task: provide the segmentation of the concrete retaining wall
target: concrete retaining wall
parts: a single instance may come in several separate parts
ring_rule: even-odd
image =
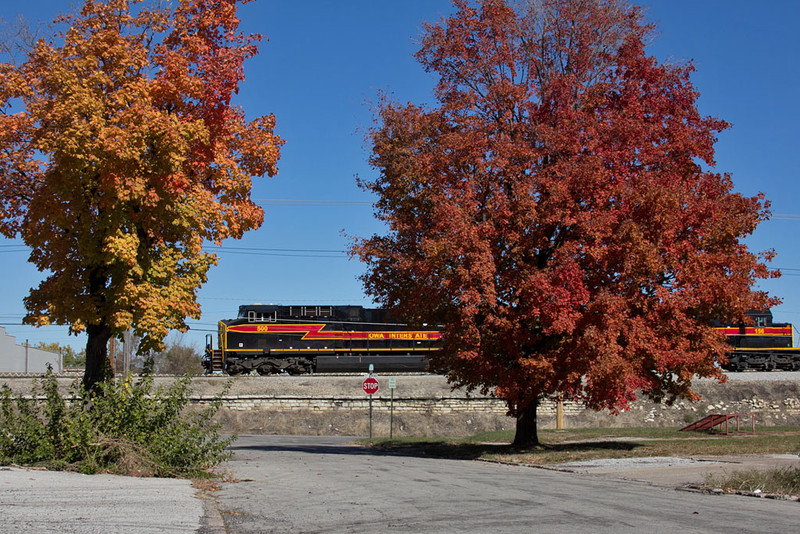
[[[367,435],[369,404],[367,395],[360,391],[361,377],[330,378],[326,377],[293,378],[289,377],[237,377],[220,416],[227,427],[243,433],[298,434],[323,435],[332,434]],[[569,402],[564,403],[564,427],[683,426],[710,413],[754,413],[757,426],[800,425],[800,376],[797,381],[716,383],[708,381],[698,382],[696,389],[704,398],[696,403],[678,402],[671,407],[640,399],[629,410],[618,415],[586,409],[581,405]],[[373,435],[388,436],[390,416],[393,420],[393,434],[399,436],[466,436],[488,431],[513,429],[516,421],[506,416],[506,403],[493,397],[451,390],[443,378],[432,376],[398,377],[393,401],[385,379],[381,380],[381,390],[373,397]],[[556,402],[544,402],[539,413],[541,428],[556,428]],[[203,381],[216,379],[196,379],[195,384],[201,391]]]
[[[232,379],[217,377],[200,377],[193,380],[194,402],[201,405],[220,393],[228,380],[232,380],[232,388],[223,398],[223,407],[218,416],[228,432],[301,435],[367,435],[369,426],[369,398],[361,389],[362,376],[338,377],[313,376],[305,377],[245,377]],[[373,436],[388,436],[390,417],[394,436],[466,436],[488,431],[513,429],[516,421],[506,416],[505,402],[493,397],[451,389],[441,376],[397,376],[397,387],[393,392],[388,389],[388,377],[380,377],[381,389],[373,398]],[[731,382],[723,384],[700,380],[695,388],[704,398],[697,403],[679,402],[672,406],[659,405],[646,400],[638,401],[627,411],[615,416],[605,412],[596,412],[570,402],[564,404],[565,427],[683,426],[710,413],[754,413],[757,426],[800,425],[800,375],[796,380]],[[554,402],[544,402],[539,411],[541,428],[555,428],[556,406]],[[30,379],[2,379],[17,392],[30,392]],[[59,379],[65,393],[71,379]],[[167,383],[171,379],[156,379],[156,383]]]

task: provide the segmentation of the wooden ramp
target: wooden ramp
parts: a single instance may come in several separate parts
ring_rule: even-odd
[[[715,427],[724,424],[724,434],[728,435],[732,433],[732,429],[729,426],[729,420],[736,420],[736,428],[735,433],[743,433],[745,432],[755,434],[755,423],[754,414],[710,414],[705,417],[679,430],[684,431],[699,431],[703,430],[710,431]],[[740,423],[742,418],[750,418],[750,431],[742,430]],[[718,430],[722,431],[722,427]]]

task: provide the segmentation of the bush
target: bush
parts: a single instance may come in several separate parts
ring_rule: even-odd
[[[159,374],[187,375],[197,376],[203,373],[202,359],[200,354],[196,348],[189,345],[184,345],[179,339],[166,347],[161,353],[157,353],[153,356],[155,372]]]
[[[227,389],[213,400],[208,407],[200,411],[187,410],[191,393],[189,376],[178,379],[169,387],[153,389],[153,379],[148,375],[136,381],[129,377],[117,384],[105,383],[97,394],[90,396],[75,382],[66,400],[59,392],[55,377],[50,369],[41,381],[34,380],[33,399],[12,395],[8,387],[3,385],[0,401],[0,462],[79,471],[85,473],[107,472],[127,475],[183,477],[201,475],[228,458],[227,448],[236,436],[225,438],[219,435],[220,425],[211,420],[221,405],[221,396]]]

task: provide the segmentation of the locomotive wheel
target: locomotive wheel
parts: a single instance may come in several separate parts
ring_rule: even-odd
[[[249,371],[239,363],[235,361],[229,363],[225,370],[229,376],[235,376],[243,373]]]
[[[263,365],[256,368],[257,373],[261,376],[267,376],[273,374],[274,374],[274,370],[271,368]]]
[[[283,369],[289,374],[293,376],[296,376],[304,374],[308,372],[305,366],[300,363],[296,362],[291,363]]]

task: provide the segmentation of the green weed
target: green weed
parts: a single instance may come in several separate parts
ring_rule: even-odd
[[[98,393],[89,396],[76,381],[67,396],[60,395],[54,374],[49,370],[41,380],[35,380],[31,396],[13,395],[5,384],[0,392],[0,464],[31,465],[89,473],[104,472],[141,476],[189,477],[200,476],[229,457],[228,447],[236,437],[221,437],[219,424],[213,421],[213,417],[220,407],[222,396],[229,386],[202,411],[188,409],[191,392],[189,377],[178,379],[170,386],[154,389],[150,375],[136,380],[130,377],[118,383],[104,383]]]

